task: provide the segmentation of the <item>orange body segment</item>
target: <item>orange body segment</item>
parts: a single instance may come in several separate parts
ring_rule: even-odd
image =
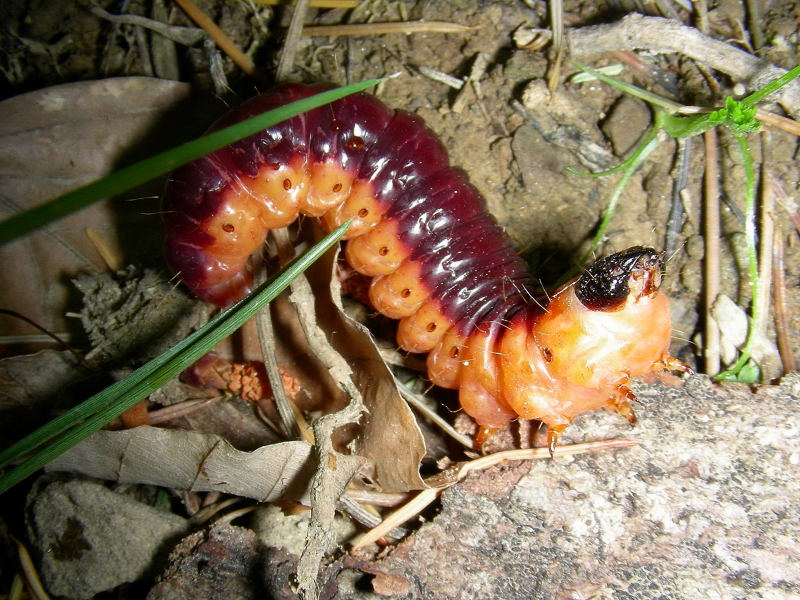
[[[383,314],[394,319],[399,319],[414,314],[430,296],[430,291],[422,279],[421,271],[422,265],[417,261],[405,260],[394,273],[374,278],[369,290],[370,300],[374,307]]]
[[[309,176],[309,189],[305,199],[301,200],[299,207],[301,213],[308,216],[319,217],[343,203],[350,195],[354,178],[353,174],[343,169],[333,161],[328,161],[323,163],[313,163],[308,166]]]
[[[402,318],[398,325],[397,342],[400,347],[409,352],[420,353],[430,352],[444,336],[452,325],[452,321],[442,312],[438,299],[428,298],[414,314]]]
[[[370,231],[349,241],[345,248],[345,254],[349,264],[357,271],[368,276],[386,275],[394,272],[410,253],[400,238],[396,221],[386,219],[380,223]]]
[[[428,355],[427,360],[428,377],[434,384],[444,388],[453,389],[458,388],[466,339],[455,327],[451,327]]]

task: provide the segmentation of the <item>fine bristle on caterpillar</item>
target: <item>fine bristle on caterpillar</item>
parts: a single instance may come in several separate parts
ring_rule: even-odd
[[[555,291],[546,306],[532,301],[533,280],[523,260],[513,250],[509,239],[486,209],[485,201],[460,170],[450,166],[446,149],[417,116],[389,108],[370,96],[359,93],[285,121],[175,170],[169,179],[164,198],[167,261],[195,295],[222,306],[239,299],[251,289],[250,256],[259,252],[270,229],[287,226],[301,215],[318,217],[329,230],[352,218],[345,250],[346,259],[355,270],[373,278],[368,297],[377,311],[399,321],[397,341],[408,352],[427,353],[428,376],[435,385],[458,390],[461,406],[482,428],[480,436],[517,418],[542,420],[547,425],[552,449],[560,433],[578,413],[605,407],[634,420],[628,380],[654,369],[685,369],[684,364],[669,355],[671,328],[668,298],[660,291],[662,260],[653,249],[635,247],[593,263],[582,276]],[[321,87],[286,83],[241,105],[217,122],[218,128],[321,91]]]

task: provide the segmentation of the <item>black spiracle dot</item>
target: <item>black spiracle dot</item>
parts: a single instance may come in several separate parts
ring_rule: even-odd
[[[542,350],[543,357],[546,362],[552,362],[553,358],[553,355],[551,349],[547,347],[543,347]]]
[[[429,322],[425,328],[427,332],[431,333],[435,331],[437,327],[437,326],[435,322]]]
[[[292,183],[291,179],[287,178],[286,177],[283,181],[283,186],[284,190],[290,190],[292,187]]]
[[[383,246],[379,249],[378,254],[381,256],[386,256],[388,255],[390,250],[389,249],[387,246]]]
[[[364,208],[361,208],[358,212],[357,214],[359,218],[363,218],[367,217],[369,213],[368,209]]]
[[[410,297],[412,292],[411,289],[407,288],[406,288],[402,290],[400,295],[401,295],[402,298],[406,298]]]
[[[337,183],[333,186],[332,191],[335,193],[337,193],[341,191],[343,186],[342,185],[341,183]]]
[[[229,223],[226,223],[222,225],[223,232],[224,231],[228,233],[232,233],[236,230],[234,225]]]
[[[460,350],[458,346],[454,346],[450,348],[449,354],[450,358],[454,359],[458,358],[459,354],[460,354]]]

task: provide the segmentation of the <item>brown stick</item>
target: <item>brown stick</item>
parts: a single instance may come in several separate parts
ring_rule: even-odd
[[[288,77],[294,65],[294,58],[299,45],[300,38],[309,6],[309,0],[296,0],[291,19],[277,65],[275,79],[279,82],[285,81]]]
[[[224,52],[247,74],[253,76],[255,73],[255,66],[251,60],[232,41],[192,0],[175,0],[192,20],[209,34],[220,49]]]
[[[680,53],[746,84],[752,89],[758,88],[787,72],[742,50],[703,34],[698,30],[675,21],[658,17],[647,17],[633,12],[614,24],[591,26],[568,30],[567,35],[568,46],[573,57],[622,50],[647,50],[659,53]],[[800,81],[795,80],[770,97],[777,102],[794,117],[800,116]]]
[[[704,133],[706,164],[704,190],[704,237],[705,245],[704,268],[704,326],[703,352],[705,373],[710,376],[716,375],[720,369],[720,333],[718,325],[712,314],[713,305],[719,293],[720,285],[720,269],[719,244],[720,228],[719,205],[719,182],[717,140],[716,129],[710,129]]]

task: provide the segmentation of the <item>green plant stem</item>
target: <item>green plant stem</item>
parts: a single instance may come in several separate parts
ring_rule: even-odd
[[[743,98],[740,102],[746,109],[754,106],[759,102],[785,85],[800,75],[800,65],[796,65],[795,67],[783,75],[772,81],[762,88]]]
[[[756,219],[755,208],[756,180],[752,157],[746,137],[742,135],[735,136],[741,154],[745,177],[745,236],[748,258],[748,269],[751,285],[751,313],[747,338],[736,363],[715,378],[723,380],[735,379],[751,358],[753,345],[755,340],[757,325],[760,321],[762,312],[760,288],[761,282],[759,276],[755,223]]]
[[[635,160],[632,160],[615,186],[604,213],[600,224],[594,237],[590,248],[581,260],[581,264],[584,264],[594,253],[603,241],[607,229],[613,216],[620,197],[625,187],[632,176],[650,154],[657,148],[660,143],[657,134],[647,139],[645,144],[640,147],[636,154]]]
[[[648,91],[631,84],[626,83],[616,79],[602,72],[581,63],[573,61],[570,64],[576,68],[592,75],[598,79],[623,92],[643,100],[672,114],[682,107],[679,103],[675,102],[657,94]]]

